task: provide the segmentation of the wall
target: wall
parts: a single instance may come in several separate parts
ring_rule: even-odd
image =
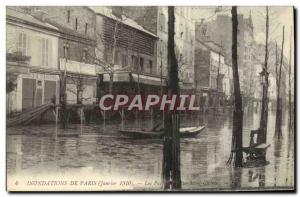
[[[7,24],[6,28],[6,36],[7,42],[6,53],[12,53],[18,51],[18,42],[20,33],[25,34],[26,40],[26,56],[31,57],[29,65],[35,67],[45,67],[54,69],[58,69],[57,57],[58,59],[58,50],[57,52],[58,44],[58,38],[52,35],[43,33],[42,31],[35,30],[19,25],[13,25]],[[42,39],[47,40],[48,44],[47,51],[48,49],[48,58],[47,62],[43,62],[41,57],[42,47]]]
[[[194,35],[195,29],[194,23],[190,17],[190,13],[191,7],[185,6],[186,7],[179,6],[175,6],[175,44],[176,46],[175,51],[179,67],[179,71],[181,72],[179,76],[181,81],[189,83],[194,83],[194,67],[195,33]],[[159,65],[162,59],[163,65],[163,75],[166,76],[167,74],[167,59],[168,31],[168,9],[165,5],[161,7],[158,7],[158,30],[157,34],[160,39],[158,46],[158,59]]]
[[[17,23],[13,25],[9,24],[6,25],[7,35],[6,33],[7,41],[6,53],[11,53],[20,51],[19,39],[23,39],[22,50],[25,55],[31,57],[28,66],[32,68],[33,67],[58,70],[58,61],[57,63],[58,55],[58,37],[41,29],[31,26],[27,26]],[[7,113],[18,111],[30,107],[51,102],[51,98],[56,94],[56,101],[58,101],[59,89],[58,81],[58,76],[41,73],[30,73],[28,74],[22,74],[17,76],[16,81],[16,86],[15,90],[7,94]],[[33,98],[28,98],[24,96],[27,92],[31,91],[36,94],[29,96]],[[28,80],[33,83],[29,85]],[[27,105],[26,102],[32,103]]]
[[[196,46],[198,46],[196,43],[195,56],[195,61],[194,66],[195,64],[195,72],[194,70],[195,76],[195,81],[198,92],[201,88],[201,87],[205,87],[209,88],[210,86],[210,51],[201,49]]]
[[[83,6],[34,6],[29,8],[31,8],[31,14],[36,16],[37,17],[42,17],[56,23],[60,26],[64,27],[67,29],[72,30],[76,32],[82,36],[86,37],[90,39],[95,39],[95,16],[94,12],[87,7]],[[87,32],[85,29],[87,23],[88,25]],[[77,30],[76,27],[76,18],[77,20]],[[68,13],[70,13],[69,17],[68,18]]]
[[[196,33],[195,37],[203,41],[207,41],[209,40],[221,45],[224,47],[225,56],[225,60],[227,63],[231,63],[231,58],[232,36],[232,24],[231,19],[232,18],[227,15],[225,15],[219,14],[216,19],[210,21],[196,22],[195,29]],[[238,15],[238,52],[239,50],[238,63],[239,65],[243,65],[244,49],[244,35],[245,31],[244,26],[244,19],[243,15]],[[204,28],[205,30],[202,29]]]
[[[141,7],[133,6],[123,7],[122,6],[122,10],[125,15],[137,21],[139,25],[143,26],[144,28],[157,35],[159,39],[157,43],[157,51],[156,55],[157,59],[157,72],[159,75],[162,71],[162,76],[167,76],[167,54],[168,32],[168,6],[160,6],[156,7],[148,6]],[[191,19],[191,7],[185,6],[186,7],[179,6],[175,6],[175,34],[176,54],[178,61],[179,65],[182,69],[182,73],[180,75],[180,80],[189,83],[193,83],[194,79],[194,45],[195,39],[194,32],[194,23]]]
[[[141,59],[143,59],[143,70],[141,70],[141,73],[146,73],[150,74],[157,75],[156,60],[155,56],[156,52],[156,38],[144,32],[124,24],[122,22],[117,25],[117,38],[115,46],[114,43],[114,32],[116,25],[116,21],[110,18],[103,15],[99,14],[96,19],[97,43],[96,55],[100,59],[105,63],[109,65],[112,63],[112,52],[115,47],[115,57],[114,64],[123,67],[130,67],[133,71],[138,72],[139,70]],[[152,63],[152,68],[150,68],[150,60]]]

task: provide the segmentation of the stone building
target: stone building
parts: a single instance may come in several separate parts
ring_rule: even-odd
[[[121,12],[128,17],[131,18],[139,24],[144,28],[154,34],[158,37],[156,48],[156,53],[155,55],[157,64],[156,71],[157,75],[167,76],[167,54],[168,32],[168,10],[167,6],[148,6],[140,7],[130,6],[124,7],[113,7],[114,12]],[[195,37],[194,35],[195,29],[194,23],[191,19],[191,7],[186,7],[177,6],[175,9],[175,42],[176,46],[175,50],[178,62],[179,68],[179,75],[181,83],[181,89],[191,90],[193,88],[194,74],[193,76],[194,60],[194,49]]]
[[[238,51],[238,61],[240,81],[241,91],[244,96],[252,95],[250,91],[253,93],[253,89],[250,90],[249,85],[249,72],[254,73],[253,67],[256,62],[254,58],[255,44],[253,33],[254,29],[252,21],[251,12],[248,18],[246,18],[241,14],[238,15],[238,33],[237,37],[238,41],[237,43]],[[195,24],[195,37],[203,41],[212,41],[222,46],[224,50],[225,62],[230,65],[232,61],[231,59],[232,37],[232,20],[230,15],[222,14],[218,14],[215,19],[209,20],[199,19]]]
[[[96,101],[96,89],[97,73],[102,71],[101,66],[95,64],[96,33],[95,32],[96,17],[94,12],[90,8],[82,6],[35,6],[31,7],[25,7],[31,15],[56,27],[60,33],[57,50],[58,50],[58,64],[61,74],[65,72],[67,76],[66,85],[66,101],[71,104],[78,103],[92,103]]]
[[[195,50],[195,63],[194,61],[195,69],[195,82],[196,92],[200,94],[200,100],[201,106],[211,107],[215,107],[220,105],[224,105],[225,99],[229,99],[232,91],[232,72],[230,72],[230,67],[225,63],[224,53],[223,55],[221,46],[213,42],[204,42],[196,39]]]
[[[6,93],[7,114],[33,108],[40,105],[52,102],[58,102],[59,89],[58,54],[59,33],[58,28],[44,21],[38,19],[24,12],[16,7],[7,7],[6,12],[6,67],[7,95]]]
[[[110,76],[113,75],[113,92],[122,92],[126,91],[141,92],[157,91],[160,90],[159,86],[165,86],[165,81],[157,72],[156,46],[157,36],[149,31],[145,29],[133,20],[117,12],[113,12],[113,10],[108,7],[92,7],[90,8],[96,12],[96,27],[97,41],[96,54],[97,58],[106,70],[104,70],[102,80],[105,83],[103,87],[105,92],[109,91]]]

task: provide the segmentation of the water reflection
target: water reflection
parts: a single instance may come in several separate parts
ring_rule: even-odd
[[[136,140],[121,136],[118,132],[119,126],[132,127],[139,124],[149,128],[151,122],[146,119],[135,121],[126,120],[125,122],[107,120],[103,125],[72,125],[73,130],[80,133],[80,137],[57,137],[57,133],[62,132],[52,125],[34,126],[19,128],[8,128],[8,134],[13,130],[28,130],[27,135],[7,135],[7,167],[8,177],[17,174],[27,175],[32,174],[38,175],[42,173],[55,175],[60,174],[80,172],[86,174],[99,174],[104,177],[113,177],[124,176],[142,180],[150,180],[161,181],[162,151],[162,141],[150,139]],[[267,152],[267,160],[271,163],[267,166],[256,168],[245,168],[235,169],[226,165],[231,149],[231,139],[232,121],[230,111],[227,115],[221,116],[209,115],[205,117],[199,116],[194,117],[189,114],[183,116],[181,122],[185,126],[194,126],[202,122],[206,125],[207,129],[195,138],[181,139],[181,166],[183,189],[228,189],[237,190],[242,189],[279,187],[294,187],[294,162],[293,137],[290,137],[287,127],[283,125],[283,139],[275,142],[274,137],[275,114],[270,114],[269,119],[267,142],[272,145]],[[259,113],[248,112],[244,116],[243,142],[246,147],[249,143],[250,130],[258,128]],[[158,183],[157,188],[161,188]]]

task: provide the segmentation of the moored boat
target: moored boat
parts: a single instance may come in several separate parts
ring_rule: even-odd
[[[128,129],[124,130],[119,130],[119,132],[126,136],[133,138],[161,138],[165,135],[164,134],[162,130],[154,130],[150,131],[133,129]],[[205,126],[199,126],[197,127],[186,127],[180,128],[180,137],[184,138],[189,137],[195,137],[205,129]]]

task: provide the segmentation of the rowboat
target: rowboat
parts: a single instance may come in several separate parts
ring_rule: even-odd
[[[142,138],[155,138],[153,139],[161,138],[164,136],[164,132],[162,130],[154,131],[141,130],[133,129],[128,129],[124,130],[119,130],[120,133],[126,136],[133,138],[141,139]],[[205,126],[200,126],[196,127],[188,127],[180,128],[180,136],[181,138],[194,137],[198,135],[200,133],[205,129]]]
[[[194,137],[196,136],[203,131],[206,127],[204,126],[199,126],[197,127],[188,127],[180,128],[180,137]]]
[[[137,139],[144,138],[162,138],[164,133],[161,131],[149,131],[141,130],[131,129],[127,129],[125,130],[119,130],[120,133],[126,136],[128,136],[132,138],[139,138]]]

